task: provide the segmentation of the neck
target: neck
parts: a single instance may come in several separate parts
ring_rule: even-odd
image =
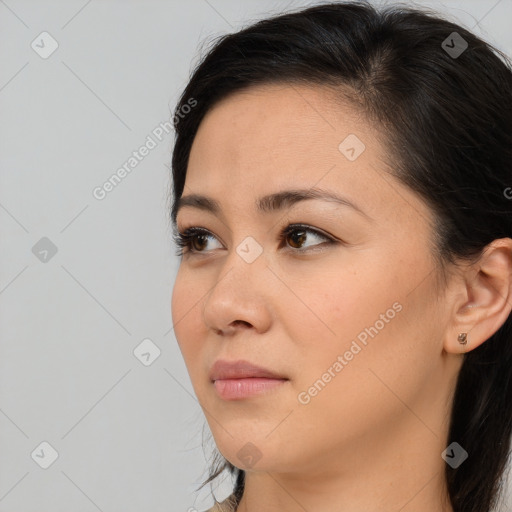
[[[445,462],[440,455],[446,447],[446,432],[439,434],[420,422],[418,418],[406,411],[407,419],[402,418],[386,432],[382,432],[378,439],[360,438],[341,450],[319,455],[318,459],[322,463],[314,462],[298,471],[265,470],[259,471],[245,471],[245,491],[236,512],[306,512],[367,512],[372,509],[381,512],[452,512],[445,481]]]

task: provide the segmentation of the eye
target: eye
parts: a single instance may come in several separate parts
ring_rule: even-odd
[[[178,248],[176,252],[177,257],[186,253],[193,253],[204,252],[204,247],[209,238],[216,238],[209,231],[203,228],[195,227],[185,229],[184,232],[177,232],[173,235],[173,239]]]
[[[320,239],[328,243],[335,243],[333,239],[325,234],[320,233],[319,231],[308,226],[300,224],[293,224],[288,226],[280,233],[279,238],[280,242],[286,241],[290,241],[289,246],[297,252],[305,252],[309,249],[303,245],[307,239],[311,238],[310,234],[314,235],[313,238]],[[317,244],[313,244],[314,247],[322,244],[318,243]]]
[[[279,242],[289,241],[288,249],[297,253],[307,252],[311,249],[304,246],[305,242],[313,235],[313,239],[316,238],[321,240],[325,243],[331,244],[336,243],[333,238],[321,232],[306,225],[300,224],[291,224],[281,231],[278,237]],[[204,249],[209,239],[217,239],[214,235],[206,229],[198,227],[190,227],[181,232],[175,232],[173,236],[174,241],[178,248],[176,252],[177,257],[187,253],[195,254],[200,253],[208,253]],[[323,243],[312,244],[315,247]]]

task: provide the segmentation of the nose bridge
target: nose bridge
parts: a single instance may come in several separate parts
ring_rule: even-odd
[[[263,273],[267,272],[263,245],[258,242],[254,237],[249,235],[244,237],[231,248],[229,254],[226,259],[224,265],[226,272],[220,281],[227,279],[229,281],[233,280],[246,289],[250,287],[251,283],[261,282],[264,277]]]
[[[269,298],[266,292],[269,286],[265,284],[267,278],[266,273],[268,273],[263,247],[254,237],[246,236],[231,248],[228,255],[223,262],[222,269],[216,282],[207,295],[204,302],[204,318],[207,324],[218,329],[226,329],[231,322],[238,321],[244,321],[254,325],[263,324],[268,321]]]
[[[262,261],[264,258],[262,257],[263,253],[263,245],[256,240],[252,235],[247,235],[235,248],[235,252],[246,264],[250,266],[258,260]]]

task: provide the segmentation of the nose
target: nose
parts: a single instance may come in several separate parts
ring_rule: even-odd
[[[263,333],[269,329],[272,318],[272,308],[275,298],[272,293],[272,288],[276,286],[272,281],[272,272],[268,269],[263,253],[250,263],[250,259],[246,259],[237,252],[233,250],[220,268],[216,281],[205,297],[203,305],[203,318],[207,328],[221,335],[233,335],[238,332],[253,328],[259,333]]]

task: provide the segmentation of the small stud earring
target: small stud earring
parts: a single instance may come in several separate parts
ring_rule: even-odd
[[[460,344],[465,345],[467,344],[467,333],[460,333],[458,336],[458,340]]]

